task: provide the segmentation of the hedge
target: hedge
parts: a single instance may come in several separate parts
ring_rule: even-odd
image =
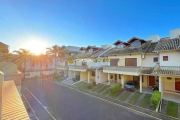
[[[161,98],[161,92],[160,92],[156,90],[157,91],[153,91],[155,92],[153,93],[151,98],[150,101],[151,106],[155,109],[156,109],[160,102]]]
[[[112,86],[109,88],[109,89],[111,93],[113,93],[119,90],[122,86],[121,84],[116,84]]]

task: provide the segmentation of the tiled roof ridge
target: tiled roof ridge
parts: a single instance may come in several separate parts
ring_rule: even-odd
[[[147,48],[143,53],[147,53],[145,52],[148,50],[152,43],[152,40],[149,41],[151,41],[148,46]]]

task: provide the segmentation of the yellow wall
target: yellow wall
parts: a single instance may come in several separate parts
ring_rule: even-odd
[[[92,76],[92,71],[89,71],[90,76],[90,80],[95,80],[95,76]]]
[[[125,58],[137,58],[137,66],[141,66],[142,58],[141,59],[141,54],[130,54],[132,55],[129,54],[127,55],[120,55],[112,56],[108,56],[109,59],[118,58],[120,58],[120,61],[118,62],[118,66],[125,66]]]
[[[88,80],[88,73],[86,72],[80,72],[80,79],[81,81],[86,80]]]
[[[146,75],[142,76],[144,80],[143,79],[142,86],[144,87],[148,87],[148,76],[144,76]]]
[[[82,62],[76,62],[76,66],[82,66]]]
[[[175,88],[175,77],[171,77],[171,80],[167,79],[167,77],[162,77],[162,79],[161,77],[162,81],[164,84],[163,83],[164,87],[163,85],[165,91],[171,91],[175,92],[176,91]]]

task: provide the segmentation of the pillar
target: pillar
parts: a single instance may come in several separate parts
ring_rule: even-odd
[[[3,88],[2,90],[4,78],[4,73],[0,72],[0,120],[2,117],[2,106],[3,92]]]
[[[142,75],[140,75],[140,93],[142,93]]]
[[[123,87],[124,89],[124,75],[122,73],[121,78],[122,89]]]
[[[162,78],[163,77],[159,76],[159,90],[161,93],[161,95],[163,91],[162,88]]]
[[[90,83],[90,71],[88,71],[88,83]]]

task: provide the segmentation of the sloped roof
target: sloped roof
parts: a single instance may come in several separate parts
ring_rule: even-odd
[[[99,50],[98,50],[89,57],[96,58],[97,57],[107,49],[101,49]]]
[[[106,54],[110,55],[125,54],[132,54],[145,53],[145,52],[150,45],[151,43],[151,41],[148,41],[144,43],[139,47],[132,47],[128,46],[122,49],[120,48],[121,49],[117,48],[112,49],[114,50],[108,51],[110,52]]]
[[[80,52],[80,47],[72,46],[66,46],[66,49],[71,52]]]
[[[153,44],[152,42],[148,48],[145,53],[154,53],[153,50],[154,52],[156,45],[157,47],[158,42],[153,42]]]
[[[3,82],[3,94],[2,111],[2,120],[30,120],[29,116],[28,116],[27,112],[23,103],[16,87],[13,81],[7,81]]]
[[[180,50],[180,39],[178,38],[173,38],[175,39],[164,40],[160,40],[155,48],[154,52],[155,51],[163,51],[176,50]]]
[[[176,76],[180,76],[180,66],[159,66],[157,65],[154,69],[152,73],[152,74],[159,75],[169,75]]]

